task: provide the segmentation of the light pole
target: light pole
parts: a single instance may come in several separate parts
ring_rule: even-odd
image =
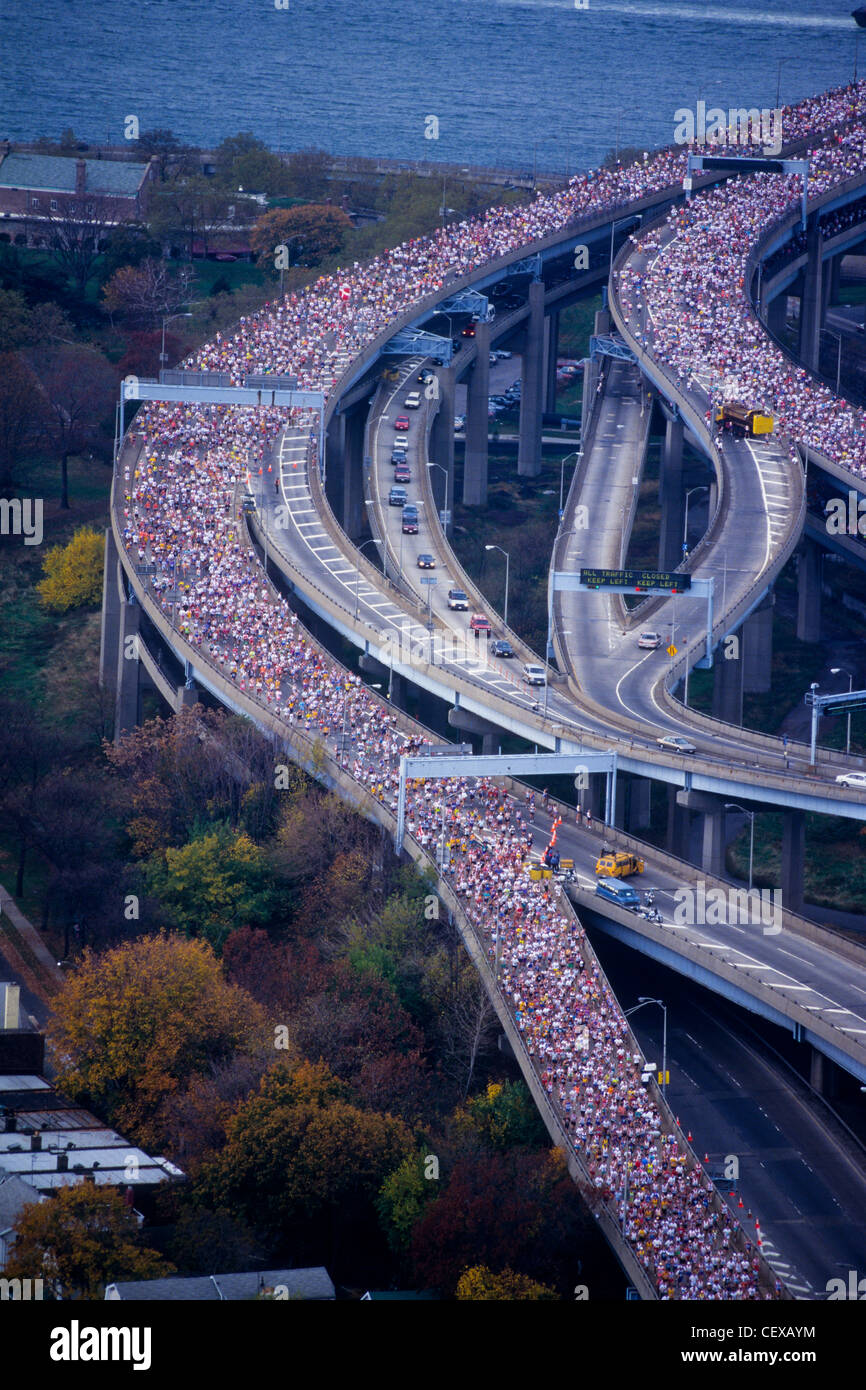
[[[851,733],[851,709],[849,708],[847,715],[846,756],[850,755]],[[853,689],[853,674],[845,668],[831,668],[831,674],[847,674],[849,677],[849,695]]]
[[[810,752],[810,764],[813,769],[816,763],[816,753],[818,720],[820,716],[820,712],[814,698],[816,691],[820,688],[818,682],[812,682],[810,688],[812,699],[811,733]]]
[[[509,580],[510,556],[502,547],[494,544],[485,544],[485,551],[497,550],[505,556],[506,562],[505,591],[503,621],[506,628],[508,627],[508,602]]]
[[[193,317],[192,312],[186,311],[164,316],[162,319],[162,336],[160,358],[161,369],[164,368],[167,357],[165,349],[165,344],[166,324],[181,317]]]
[[[838,342],[837,359],[836,388],[836,395],[838,396],[840,392],[841,360],[842,342],[842,335],[833,330],[822,328],[820,331],[821,335],[830,336],[836,338]]]
[[[564,456],[561,460],[560,492],[559,503],[559,518],[561,522],[563,514],[564,498],[564,465],[569,459],[575,458],[578,463],[583,453],[582,444],[578,451],[574,451]],[[576,462],[575,468],[578,466]]]
[[[738,810],[748,817],[750,821],[750,844],[749,865],[748,888],[750,893],[753,886],[754,831],[754,825],[756,812],[748,810],[744,807],[737,803],[724,803],[725,810]]]
[[[444,473],[445,481],[444,504],[444,515],[443,532],[447,539],[449,514],[448,505],[448,490],[449,474],[447,468],[440,464],[433,461],[427,461],[427,468],[437,468]]]
[[[683,543],[682,547],[684,557],[688,552],[688,544],[687,540],[689,499],[692,494],[698,491],[705,490],[709,491],[709,485],[698,485],[691,488],[687,489],[685,497],[685,511],[684,520]]]
[[[659,999],[646,996],[639,996],[639,1003],[624,1012],[626,1017],[648,1004],[656,1004],[660,1006],[663,1012],[662,1084],[661,1089],[664,1097],[666,1098],[667,1075],[666,1061],[667,1057],[667,1006]]]
[[[357,572],[357,579],[355,591],[356,604],[355,605],[355,621],[357,622],[359,614],[359,590],[361,579],[360,567]],[[374,544],[381,547],[383,543],[379,538],[369,538],[358,546],[359,553],[361,553],[367,544]]]

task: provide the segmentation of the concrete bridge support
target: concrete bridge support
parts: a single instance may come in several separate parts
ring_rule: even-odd
[[[118,554],[110,526],[105,533],[103,592],[101,620],[99,675],[99,683],[108,693],[115,690],[117,671],[117,654],[119,645],[121,618],[121,600],[118,588]]]
[[[744,662],[742,651],[743,638],[740,634],[737,655],[726,656],[724,644],[718,649],[714,663],[715,676],[714,680],[712,704],[712,715],[728,724],[742,725],[743,711]]]
[[[557,387],[556,374],[557,370],[559,327],[559,310],[552,310],[547,317],[547,325],[545,339],[545,394],[544,411],[551,414],[556,413]]]
[[[439,406],[430,431],[429,455],[430,459],[446,470],[448,475],[448,487],[447,494],[453,509],[454,489],[454,426],[455,404],[455,367],[450,366],[437,369],[440,397]]]
[[[682,539],[685,515],[683,484],[683,424],[680,418],[667,421],[660,468],[660,491],[661,513],[659,552],[659,568],[663,571],[673,570],[682,558]]]
[[[449,725],[465,733],[480,735],[482,739],[482,754],[492,755],[497,752],[502,736],[500,728],[480,716],[456,706],[450,709],[447,716]]]
[[[677,791],[676,797],[677,803],[689,811],[696,811],[702,816],[701,859],[701,868],[716,877],[724,877],[725,831],[725,813],[723,799],[712,794],[689,789]],[[689,857],[682,851],[675,851],[681,853],[684,858]]]
[[[805,269],[804,290],[801,302],[799,355],[805,366],[814,371],[818,368],[820,340],[820,330],[822,325],[823,295],[822,289],[823,269],[821,258],[822,240],[817,212],[809,216],[807,224],[807,260]]]
[[[117,743],[122,734],[135,728],[139,720],[139,687],[140,665],[138,650],[141,610],[137,601],[133,599],[121,605],[119,636],[117,651],[115,721],[114,738]]]
[[[477,354],[468,385],[463,500],[465,506],[486,506],[488,491],[488,437],[489,427],[488,406],[490,370],[489,363],[490,339],[490,324],[478,323],[476,327],[476,340]]]
[[[627,798],[622,798],[627,801],[626,810],[625,828],[631,833],[650,825],[651,793],[651,779],[632,776],[629,780]]]
[[[333,486],[334,510],[341,525],[350,538],[358,539],[363,531],[363,472],[365,411],[353,408],[346,412],[334,414],[329,423],[326,435],[327,473],[330,491]]]
[[[790,810],[783,813],[782,868],[781,894],[783,907],[795,913],[802,912],[804,898],[803,892],[805,849],[805,813],[800,810]]]
[[[798,608],[796,637],[801,641],[812,643],[820,641],[821,637],[822,571],[823,552],[820,545],[812,539],[805,538],[798,559]]]
[[[834,305],[839,303],[843,255],[839,254],[832,257],[832,259],[824,264],[824,273],[828,283],[828,303]]]
[[[774,595],[772,591],[744,624],[742,645],[743,657],[743,691],[751,693],[766,693],[771,687]]]
[[[673,785],[667,785],[667,825],[665,847],[667,852],[687,860],[690,834],[690,812],[679,803],[677,797],[677,788]]]
[[[523,356],[523,364],[519,429],[518,474],[522,477],[537,477],[541,471],[541,444],[543,389],[544,319],[544,284],[540,281],[532,281],[528,292],[529,314],[526,331],[526,346]]]
[[[778,338],[782,337],[786,329],[787,294],[782,293],[772,300],[767,308],[766,323],[768,330]]]

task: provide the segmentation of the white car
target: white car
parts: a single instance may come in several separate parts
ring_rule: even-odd
[[[838,775],[835,780],[838,785],[848,788],[866,788],[866,772],[855,771]]]
[[[412,409],[416,409],[420,408],[421,402],[421,397],[419,391],[413,391],[408,394],[403,403],[405,408]]]
[[[528,684],[542,686],[546,684],[546,675],[545,668],[539,664],[531,663],[524,663],[522,668],[524,678]]]
[[[642,649],[654,650],[660,647],[662,642],[661,633],[650,631],[640,633],[637,646]]]
[[[684,737],[672,735],[668,735],[658,738],[656,741],[658,747],[667,751],[683,754],[694,754],[697,750],[696,746]]]

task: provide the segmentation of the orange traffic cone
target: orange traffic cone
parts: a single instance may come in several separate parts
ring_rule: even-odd
[[[692,1135],[690,1131],[689,1131],[687,1135],[687,1140],[690,1144],[692,1141]]]

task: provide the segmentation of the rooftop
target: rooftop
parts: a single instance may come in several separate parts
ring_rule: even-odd
[[[12,151],[0,161],[0,187],[75,194],[76,189],[76,167],[78,160],[74,157],[31,154]],[[88,193],[119,196],[134,197],[148,173],[149,164],[110,160],[85,160],[86,176],[85,188]]]

